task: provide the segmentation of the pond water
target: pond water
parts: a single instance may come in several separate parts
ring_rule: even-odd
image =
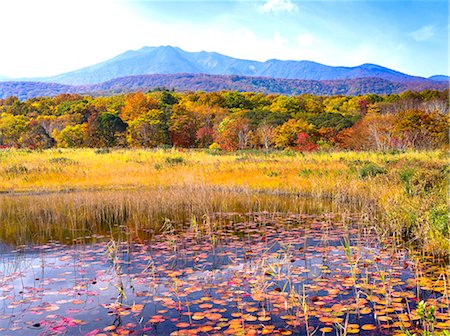
[[[46,195],[3,196],[0,205],[0,335],[295,335],[391,335],[406,329],[433,328],[437,331],[450,329],[450,303],[447,285],[448,269],[433,262],[412,257],[404,250],[381,241],[376,231],[362,224],[358,209],[338,209],[330,202],[321,202],[289,196],[198,192],[195,197],[172,191],[76,193]],[[428,308],[435,307],[433,324],[426,322],[421,316],[420,301]]]

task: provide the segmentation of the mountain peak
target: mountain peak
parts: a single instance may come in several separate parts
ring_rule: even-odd
[[[365,63],[359,66],[362,68],[371,69],[387,69],[384,67],[380,66],[376,64],[370,63]]]

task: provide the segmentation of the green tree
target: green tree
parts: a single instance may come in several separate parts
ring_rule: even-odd
[[[87,144],[91,147],[113,147],[122,144],[122,140],[124,137],[127,126],[120,118],[118,115],[108,112],[102,112],[100,113],[96,113],[90,116],[87,123]]]
[[[20,140],[21,136],[25,133],[27,129],[28,121],[26,117],[21,115],[13,115],[8,113],[4,113],[0,115],[0,146],[19,147],[20,145]]]
[[[86,136],[87,128],[87,124],[76,124],[78,125],[68,126],[59,132],[55,131],[53,134],[56,141],[58,147],[67,148],[81,147],[84,145]]]
[[[224,101],[224,107],[228,108],[229,109],[250,109],[254,108],[250,100],[242,93],[235,91],[229,91],[231,92],[227,92],[223,93]]]
[[[168,138],[166,128],[161,119],[163,112],[159,110],[151,110],[146,114],[142,115],[134,120],[130,122],[127,132],[127,141],[130,146],[137,147],[154,147],[168,143]]]

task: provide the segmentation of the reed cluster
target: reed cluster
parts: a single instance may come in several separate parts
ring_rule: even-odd
[[[0,229],[3,236],[13,237],[18,230],[33,236],[33,230],[22,217],[35,218],[31,224],[66,221],[63,227],[77,230],[113,220],[114,225],[136,225],[141,229],[141,223],[149,222],[149,218],[165,219],[168,208],[175,210],[184,207],[190,209],[189,215],[200,216],[219,210],[240,197],[249,208],[264,203],[260,210],[277,210],[272,201],[261,201],[263,195],[282,195],[292,207],[301,198],[330,202],[335,211],[345,212],[357,206],[365,223],[377,229],[379,233],[410,244],[429,254],[448,255],[450,248],[449,238],[448,183],[449,157],[443,151],[409,152],[321,152],[304,154],[292,151],[272,152],[247,151],[224,153],[206,150],[179,151],[174,149],[134,150],[56,149],[41,151],[7,149],[0,151],[0,218],[3,223],[15,223]],[[49,206],[39,205],[40,199]]]

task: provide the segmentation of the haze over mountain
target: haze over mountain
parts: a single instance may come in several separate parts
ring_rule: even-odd
[[[197,74],[224,75],[234,75],[309,80],[337,80],[372,77],[401,83],[406,82],[423,82],[433,80],[406,74],[374,64],[363,64],[355,67],[329,66],[310,61],[284,61],[273,59],[263,62],[239,59],[213,52],[188,52],[176,47],[167,46],[159,47],[145,47],[141,49],[128,51],[102,63],[52,77],[29,79],[25,80],[57,83],[72,85],[81,85],[101,83],[113,79],[132,75],[188,73]]]

